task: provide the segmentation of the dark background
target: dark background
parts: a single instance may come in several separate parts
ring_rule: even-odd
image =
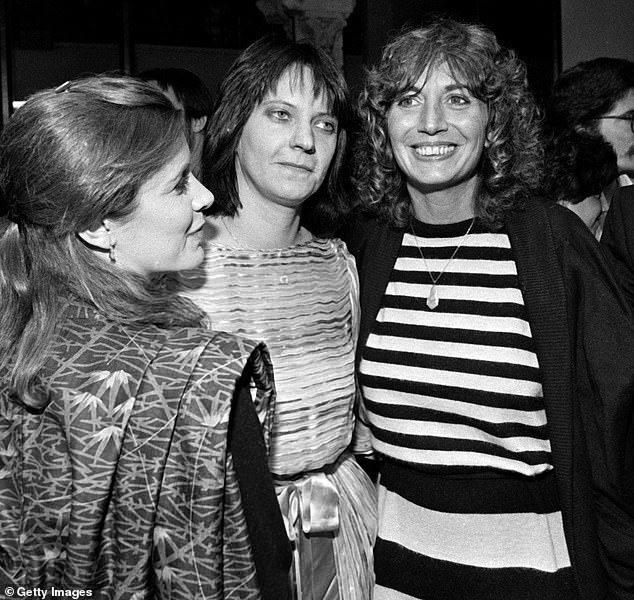
[[[253,0],[0,0],[0,39],[2,54],[0,65],[0,90],[4,120],[12,109],[12,100],[20,100],[38,89],[58,84],[77,75],[69,61],[68,70],[58,64],[54,70],[43,68],[41,58],[61,44],[67,47],[77,43],[77,51],[86,53],[88,44],[99,57],[100,48],[111,53],[113,58],[96,61],[92,71],[117,70],[134,74],[143,68],[177,65],[179,51],[185,57],[191,49],[218,49],[223,60],[210,59],[192,68],[190,63],[181,65],[194,71],[213,88],[239,50],[266,33],[280,28],[268,24]],[[464,20],[481,22],[493,29],[502,44],[513,48],[527,64],[531,84],[538,98],[543,100],[561,68],[560,15],[560,0],[538,0],[521,4],[506,0],[358,0],[343,32],[345,73],[354,94],[362,83],[364,68],[378,59],[381,47],[390,34],[407,25],[416,25],[434,15],[445,15]],[[162,54],[141,60],[138,49],[142,46],[156,51],[162,47],[169,49],[170,65],[148,64],[151,60],[160,63]],[[14,72],[19,61],[19,73]]]

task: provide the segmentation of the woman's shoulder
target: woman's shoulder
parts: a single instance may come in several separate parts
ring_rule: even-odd
[[[621,295],[614,275],[598,242],[589,229],[578,216],[568,209],[553,202],[544,201],[538,197],[527,202],[522,210],[511,216],[507,222],[512,232],[511,242],[519,255],[530,255],[535,264],[542,260],[548,260],[549,253],[553,254],[566,275],[592,280],[592,285],[600,285],[614,294]]]
[[[109,319],[89,306],[77,305],[69,307],[64,323],[59,332],[53,355],[60,364],[72,362],[79,366],[97,362],[131,372],[145,373],[149,367],[183,370],[197,362],[205,362],[208,366],[213,362],[245,362],[258,346],[258,342],[222,331],[214,331],[201,325],[183,326],[164,328],[153,325],[119,323]]]
[[[579,217],[567,208],[555,202],[543,197],[532,197],[525,202],[521,209],[515,210],[510,214],[508,220],[513,224],[533,231],[538,235],[546,234],[546,228],[551,231],[556,245],[561,243],[572,244],[581,248],[588,247],[592,249],[599,248],[596,240],[588,228]]]
[[[163,343],[163,352],[168,356],[173,353],[194,353],[199,355],[199,362],[215,361],[220,362],[229,361],[244,364],[254,352],[262,352],[262,344],[252,339],[228,332],[208,329],[201,327],[180,327],[169,332]]]
[[[347,259],[350,255],[347,245],[343,238],[336,234],[335,236],[327,238],[321,238],[317,237],[312,240],[311,244],[327,252],[337,258],[342,258]]]
[[[383,220],[376,215],[365,211],[355,211],[349,218],[344,227],[340,230],[338,234],[345,243],[352,254],[356,256],[362,252],[368,242],[375,241],[385,233],[389,233],[394,230]]]

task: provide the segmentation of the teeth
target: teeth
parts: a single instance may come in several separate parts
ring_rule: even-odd
[[[419,146],[414,148],[415,152],[419,155],[424,156],[437,156],[449,154],[455,150],[455,146]]]

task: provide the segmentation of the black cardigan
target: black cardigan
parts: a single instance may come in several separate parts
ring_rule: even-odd
[[[540,366],[555,476],[557,480],[566,539],[580,599],[591,600],[610,598],[634,600],[634,325],[626,303],[599,247],[580,220],[566,209],[531,198],[524,210],[515,212],[508,217],[505,229],[509,236]],[[361,296],[361,319],[358,357],[363,349],[377,314],[404,234],[370,217],[358,217],[345,237],[350,250],[356,258],[359,272]]]
[[[606,217],[601,243],[607,253],[622,288],[631,306],[634,307],[634,185],[619,188],[615,194]]]

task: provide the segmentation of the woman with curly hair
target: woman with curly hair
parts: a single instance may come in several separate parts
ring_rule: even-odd
[[[369,430],[369,448],[378,463],[379,529],[374,554],[376,581],[374,599],[510,599],[632,598],[634,586],[634,514],[632,498],[634,357],[634,327],[618,288],[588,229],[569,211],[536,198],[542,167],[539,114],[528,88],[524,65],[513,52],[501,47],[492,32],[479,25],[441,20],[401,33],[385,47],[380,63],[369,72],[359,106],[362,130],[354,157],[358,212],[346,236],[359,268],[362,313],[358,349],[358,373],[363,396],[362,417]]]

